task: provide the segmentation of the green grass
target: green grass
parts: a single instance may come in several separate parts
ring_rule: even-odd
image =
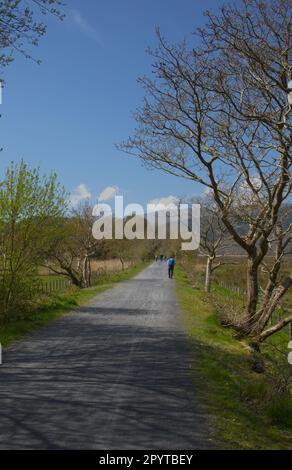
[[[284,397],[278,400],[274,400],[271,404],[269,408],[268,413],[271,419],[276,423],[287,428],[288,429],[292,429],[292,402],[289,398],[291,397]]]
[[[39,275],[38,278],[39,280],[44,282],[48,281],[59,280],[64,280],[65,278],[64,276],[52,274],[42,274],[44,275]]]
[[[291,396],[280,402],[270,403],[269,398],[271,393],[270,384],[265,374],[258,374],[252,371],[250,365],[250,354],[247,344],[234,340],[232,331],[221,326],[215,313],[215,307],[203,291],[192,286],[186,274],[181,268],[177,266],[176,277],[177,293],[183,308],[183,320],[190,338],[190,342],[192,350],[192,372],[196,391],[210,416],[213,438],[219,447],[230,449],[292,449],[292,436],[289,418],[286,418],[287,411],[291,410]]]
[[[19,340],[24,336],[46,325],[50,322],[60,317],[69,311],[79,306],[85,305],[96,295],[112,287],[118,283],[129,279],[137,274],[145,268],[150,263],[144,262],[121,272],[109,274],[99,279],[98,284],[86,289],[79,289],[72,287],[66,291],[54,293],[44,299],[42,305],[39,306],[38,309],[22,319],[12,320],[0,326],[0,342],[4,348],[15,341]]]

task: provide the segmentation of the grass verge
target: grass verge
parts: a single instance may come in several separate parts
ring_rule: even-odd
[[[178,266],[176,272],[176,280],[177,294],[183,308],[183,320],[190,338],[193,359],[192,364],[192,372],[197,393],[205,405],[210,416],[213,439],[220,447],[228,449],[292,449],[292,437],[291,428],[286,430],[277,426],[265,406],[266,398],[269,394],[269,383],[265,374],[258,374],[252,371],[250,365],[250,355],[247,345],[234,339],[230,329],[223,328],[217,320],[214,307],[204,292],[193,287],[184,271]],[[274,413],[280,413],[280,410],[274,409]]]
[[[117,283],[127,280],[136,275],[148,266],[149,262],[145,262],[120,272],[103,275],[99,280],[97,284],[89,288],[83,289],[79,289],[72,287],[66,291],[54,293],[44,299],[43,303],[30,315],[22,319],[12,320],[0,326],[0,342],[3,347],[7,346],[13,342],[19,340],[24,336],[44,326],[50,322],[60,317],[69,311],[79,306],[85,305],[94,297],[98,294],[112,287]]]

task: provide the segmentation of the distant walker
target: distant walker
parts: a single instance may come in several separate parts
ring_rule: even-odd
[[[175,262],[174,258],[172,255],[168,260],[168,277],[172,279],[173,277]]]

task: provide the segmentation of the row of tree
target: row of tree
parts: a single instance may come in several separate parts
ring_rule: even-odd
[[[279,268],[291,236],[291,227],[282,224],[281,215],[284,205],[291,200],[291,178],[292,112],[289,92],[292,87],[292,36],[291,31],[292,7],[291,0],[242,0],[241,4],[223,6],[217,14],[206,12],[207,24],[192,36],[196,39],[195,45],[186,41],[179,44],[171,44],[157,31],[158,43],[156,50],[150,51],[153,61],[152,78],[144,77],[139,79],[146,92],[143,106],[136,111],[137,128],[134,135],[126,142],[120,145],[120,149],[141,159],[148,165],[191,180],[205,187],[214,201],[220,225],[224,226],[231,238],[247,257],[246,300],[245,315],[236,326],[241,337],[250,337],[256,349],[262,341],[292,321],[292,316],[288,315],[273,326],[268,326],[269,320],[280,299],[292,285],[292,273],[281,280]],[[264,267],[268,272],[268,280],[262,301],[259,297],[259,272]],[[266,261],[271,243],[275,248],[275,257],[271,267]]]
[[[31,308],[37,298],[40,268],[45,267],[52,273],[68,278],[72,284],[80,288],[89,287],[95,280],[92,271],[92,261],[96,259],[116,258],[120,260],[123,270],[125,261],[130,260],[134,262],[153,256],[156,249],[155,242],[148,242],[143,240],[129,241],[125,239],[119,240],[95,240],[92,234],[92,228],[95,219],[92,214],[92,208],[88,203],[73,209],[69,203],[68,195],[64,189],[58,182],[56,175],[42,176],[39,169],[30,168],[23,160],[19,165],[12,163],[6,171],[3,179],[0,184],[0,306],[1,318],[20,312],[24,313]]]

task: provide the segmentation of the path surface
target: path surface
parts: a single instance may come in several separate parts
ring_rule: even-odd
[[[189,449],[201,449],[211,447],[205,415],[196,400],[195,389],[189,377],[189,361],[186,340],[178,318],[178,307],[174,293],[174,281],[167,278],[166,268],[157,263],[146,269],[135,278],[99,295],[87,306],[67,315],[11,347],[3,355],[4,364],[0,368],[0,449]]]

